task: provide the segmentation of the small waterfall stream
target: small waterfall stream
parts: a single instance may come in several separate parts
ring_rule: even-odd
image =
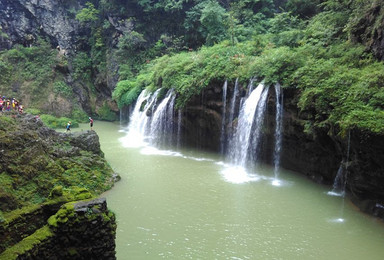
[[[341,162],[336,175],[332,188],[332,191],[330,191],[329,190],[328,195],[337,196],[344,196],[345,187],[344,184],[345,184],[344,179],[344,162]]]
[[[236,79],[233,95],[231,99],[230,107],[229,110],[229,114],[228,121],[232,128],[234,117],[236,104],[237,96],[239,91],[238,90],[238,79]],[[233,131],[232,129],[232,133],[233,135]],[[228,136],[227,138],[229,138]]]
[[[182,118],[182,110],[180,109],[178,110],[177,131],[177,148],[180,149],[181,145],[181,134]]]
[[[333,185],[332,190],[327,192],[328,195],[342,197],[342,202],[340,213],[340,217],[334,220],[337,222],[343,222],[345,221],[344,216],[345,198],[346,192],[346,188],[348,173],[348,168],[350,153],[350,140],[351,136],[349,130],[348,135],[347,144],[347,148],[346,161],[342,161],[336,175]]]
[[[280,156],[282,148],[282,134],[283,126],[282,128],[283,120],[283,93],[280,84],[276,84],[275,86],[276,102],[276,117],[275,124],[276,124],[274,137],[275,139],[275,144],[273,160],[274,164],[274,171],[275,179],[273,182],[273,184],[278,186],[280,183],[278,179],[279,177],[280,160]]]
[[[222,110],[222,123],[221,127],[220,146],[220,151],[222,155],[225,153],[225,145],[226,133],[225,129],[226,123],[226,108],[227,90],[227,86],[228,84],[226,80],[223,86],[223,90],[222,101],[223,105]]]

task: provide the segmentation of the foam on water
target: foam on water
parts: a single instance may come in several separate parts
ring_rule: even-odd
[[[148,142],[146,142],[144,136],[139,132],[132,129],[128,131],[127,135],[119,139],[120,142],[122,143],[123,147],[130,148],[136,148],[143,147],[148,145]]]
[[[245,167],[232,165],[233,166],[223,165],[224,166],[221,172],[222,175],[226,181],[231,183],[238,184],[259,181],[261,178],[261,176],[254,174],[247,173],[246,169],[244,168]]]
[[[328,222],[335,223],[344,223],[345,221],[345,219],[343,218],[337,218],[333,219],[329,219]]]
[[[276,179],[272,180],[272,185],[274,186],[278,186],[278,187],[282,185],[282,182],[280,180]]]
[[[342,197],[344,196],[344,192],[336,192],[332,190],[333,191],[328,191],[326,194],[331,196]]]

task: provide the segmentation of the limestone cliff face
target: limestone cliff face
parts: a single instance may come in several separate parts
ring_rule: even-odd
[[[3,32],[8,34],[9,38],[0,39],[1,43],[0,47],[9,47],[17,43],[25,45],[33,44],[37,36],[48,37],[53,46],[57,45],[63,50],[72,50],[77,37],[79,34],[79,23],[74,19],[74,15],[67,12],[65,7],[70,7],[77,11],[86,1],[63,1],[41,0],[0,0],[0,22]]]
[[[309,123],[301,114],[297,106],[297,89],[284,89],[284,103],[283,134],[281,160],[281,167],[301,173],[317,182],[330,185],[332,184],[340,166],[344,168],[347,179],[347,189],[352,199],[362,210],[384,218],[384,212],[382,206],[384,202],[384,172],[384,155],[382,147],[384,147],[384,136],[375,135],[371,133],[364,133],[354,130],[342,137],[335,134],[333,129],[313,129],[309,132],[305,125]],[[215,151],[220,151],[220,140],[222,113],[222,82],[213,85],[202,94],[190,101],[184,111],[182,119],[183,137],[186,144]],[[263,133],[263,139],[260,145],[263,152],[260,158],[264,163],[273,164],[275,120],[275,105],[276,99],[274,91],[270,88]],[[231,133],[232,125],[236,127],[236,119],[239,107],[239,100],[235,107],[235,121],[226,125],[227,139]],[[233,94],[233,84],[229,83],[227,101]],[[245,95],[245,91],[240,91],[239,98]]]
[[[106,71],[92,71],[92,83],[94,90],[90,87],[88,82],[73,76],[74,71],[73,60],[76,55],[81,52],[89,53],[90,49],[88,40],[91,36],[91,31],[87,26],[83,26],[75,19],[76,13],[86,6],[86,0],[75,1],[55,0],[0,0],[0,50],[10,49],[17,44],[25,46],[34,46],[39,38],[48,40],[53,49],[57,49],[57,53],[58,59],[66,60],[65,65],[61,65],[54,68],[57,74],[61,75],[67,85],[71,87],[74,94],[76,102],[72,99],[53,103],[52,98],[47,98],[50,105],[54,107],[53,111],[57,111],[61,115],[70,115],[66,108],[71,106],[73,103],[78,103],[83,110],[88,114],[98,114],[99,109],[107,102],[109,109],[116,112],[118,111],[117,105],[111,100],[111,94],[118,80],[118,66],[114,52],[117,43],[116,38],[120,32],[126,30],[126,26],[118,23],[119,17],[110,18],[111,26],[109,31],[111,40],[107,44],[107,51],[105,57]],[[51,109],[46,107],[38,107],[44,111]],[[34,97],[25,97],[26,101]],[[21,93],[16,96],[23,96]]]

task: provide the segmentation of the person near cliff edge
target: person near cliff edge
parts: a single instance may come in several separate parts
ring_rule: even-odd
[[[71,131],[70,127],[71,129],[71,122],[70,120],[67,124],[66,129],[67,132],[70,132]]]
[[[93,130],[93,120],[90,116],[89,118],[89,122],[91,130]]]

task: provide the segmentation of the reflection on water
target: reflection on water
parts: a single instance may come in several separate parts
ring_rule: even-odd
[[[100,137],[101,146],[109,163],[123,178],[113,189],[105,194],[110,208],[116,213],[118,223],[116,244],[118,259],[285,259],[381,259],[384,254],[384,227],[374,219],[355,210],[346,198],[326,195],[328,188],[316,184],[297,174],[281,170],[277,181],[273,169],[263,165],[254,169],[247,169],[231,165],[221,160],[219,155],[190,150],[160,149],[148,146],[144,139],[132,146],[138,139],[128,139],[126,131],[120,131],[119,125],[101,122],[95,122],[95,128]]]

